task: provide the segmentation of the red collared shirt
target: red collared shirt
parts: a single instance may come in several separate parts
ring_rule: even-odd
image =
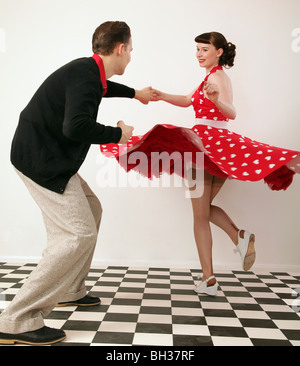
[[[97,64],[99,69],[101,82],[103,86],[103,97],[107,92],[107,83],[106,79],[105,70],[102,59],[98,54],[94,54],[93,57]]]

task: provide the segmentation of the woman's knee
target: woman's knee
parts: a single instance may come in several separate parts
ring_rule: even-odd
[[[194,222],[199,224],[202,223],[209,222],[210,220],[210,210],[203,210],[195,212],[194,213]]]

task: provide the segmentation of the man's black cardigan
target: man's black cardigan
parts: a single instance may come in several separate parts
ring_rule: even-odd
[[[122,133],[121,128],[105,126],[96,122],[97,115],[103,92],[98,65],[93,58],[82,58],[73,61],[60,68],[47,78],[37,91],[25,109],[21,112],[19,122],[12,142],[11,155],[11,161],[14,166],[25,175],[43,187],[58,193],[63,193],[69,180],[79,169],[85,159],[91,144],[119,143]],[[104,97],[123,97],[134,98],[135,90],[124,85],[107,81],[107,93]]]

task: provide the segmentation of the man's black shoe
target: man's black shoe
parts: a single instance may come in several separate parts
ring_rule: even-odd
[[[0,344],[5,345],[12,345],[16,343],[19,343],[31,345],[48,345],[56,343],[61,341],[65,339],[66,335],[63,330],[55,329],[44,326],[37,330],[24,333],[16,334],[0,333]]]
[[[101,301],[98,297],[94,297],[87,295],[86,296],[78,300],[67,302],[61,302],[56,305],[57,307],[72,306],[91,306],[98,305],[102,302]]]

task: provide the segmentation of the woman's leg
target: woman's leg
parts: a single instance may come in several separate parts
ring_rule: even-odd
[[[211,222],[226,232],[236,246],[238,243],[238,235],[239,229],[225,211],[219,207],[211,204],[210,213],[210,222]],[[224,184],[226,179],[213,176],[213,179],[211,193],[211,203],[217,195]]]
[[[210,217],[211,195],[212,186],[213,178],[210,174],[204,171],[204,182],[203,193],[201,197],[191,198],[194,220],[194,234],[198,252],[201,265],[203,273],[203,281],[213,275],[212,252],[212,237],[210,225]],[[196,185],[190,190],[192,191],[196,189]]]
[[[225,231],[229,236],[233,242],[237,246],[239,243],[239,238],[244,239],[245,235],[245,230],[239,230],[238,228],[228,215],[219,207],[211,205],[211,210],[210,221]],[[255,253],[254,244],[255,238],[254,234],[251,234],[248,241],[245,242],[241,241],[239,250],[242,256],[242,251],[243,253],[242,259],[243,263],[242,263],[244,270],[249,270],[253,264],[255,259]],[[214,176],[213,179],[211,198],[211,203],[220,190],[224,183],[225,179],[218,178]],[[243,251],[246,250],[246,252]]]
[[[212,239],[211,230],[209,222],[213,223],[225,231],[232,240],[235,245],[238,245],[239,235],[243,240],[244,238],[245,231],[238,228],[225,211],[218,207],[210,204],[219,192],[226,180],[212,176],[204,170],[204,184],[202,196],[197,198],[191,198],[193,208],[194,222],[194,234],[203,273],[203,280],[204,280],[213,275],[212,252]],[[254,235],[252,234],[249,241],[248,248],[244,254],[244,259],[243,268],[246,270],[250,269],[253,264],[255,258],[254,241]],[[208,281],[208,286],[215,284],[215,279]],[[196,186],[190,189],[191,191],[195,190]]]

